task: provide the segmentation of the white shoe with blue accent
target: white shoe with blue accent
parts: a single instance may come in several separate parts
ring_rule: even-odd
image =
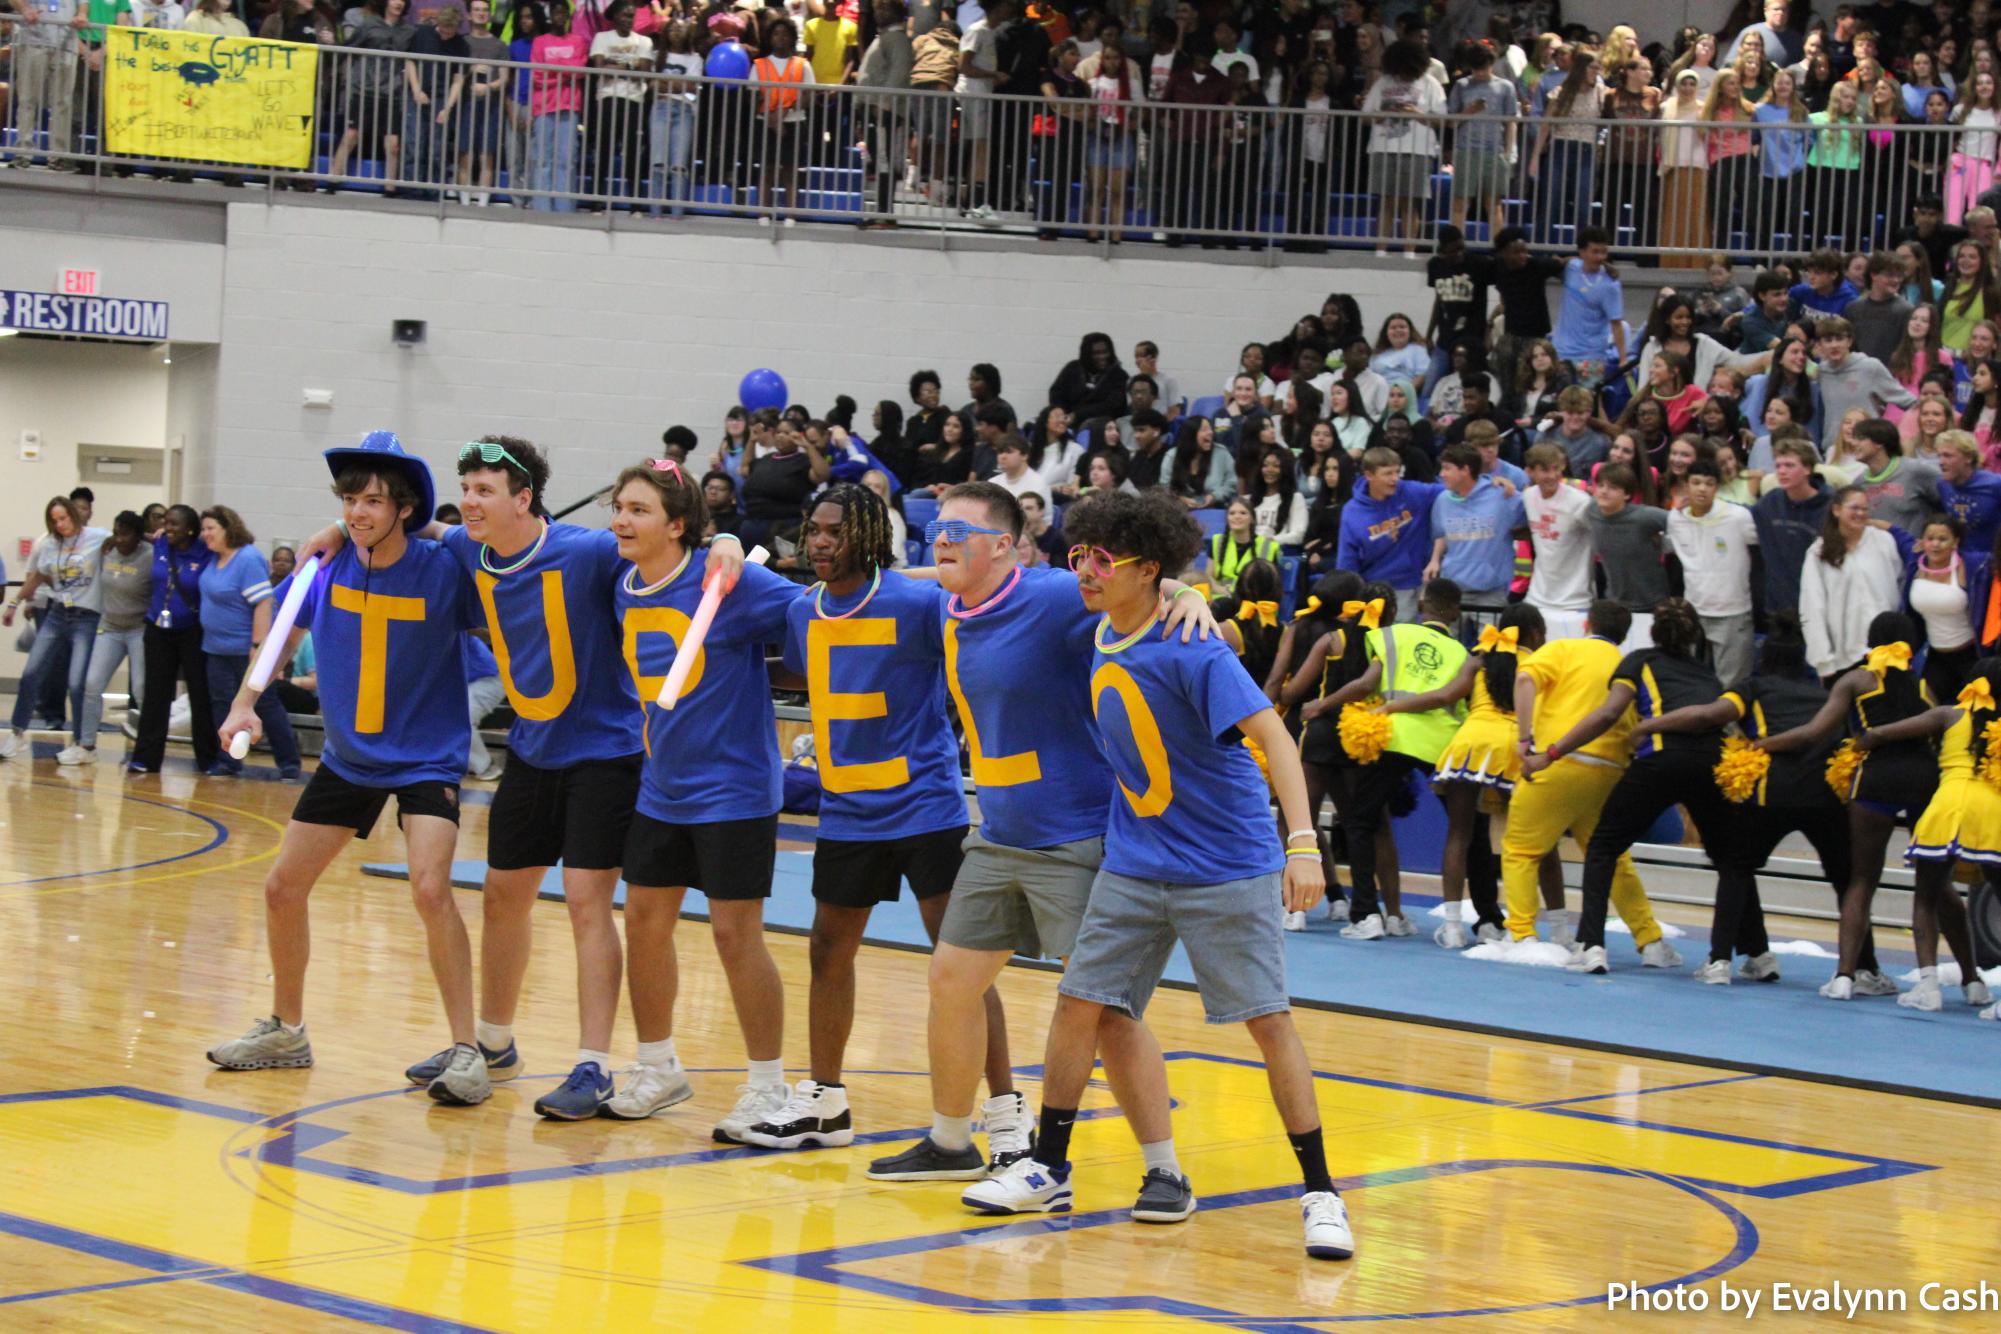
[[[1073,1195],[1069,1180],[1069,1165],[1053,1168],[1032,1158],[1023,1158],[1013,1163],[1002,1173],[971,1185],[962,1195],[962,1204],[981,1213],[999,1215],[1027,1213],[1069,1213],[1073,1208]]]
[[[1350,1259],[1354,1253],[1354,1240],[1344,1200],[1335,1192],[1312,1192],[1304,1195],[1301,1200],[1306,1252],[1312,1259]]]

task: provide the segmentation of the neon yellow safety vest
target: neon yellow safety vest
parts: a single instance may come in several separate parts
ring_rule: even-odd
[[[1225,533],[1213,535],[1210,544],[1210,573],[1213,579],[1225,587],[1233,587],[1244,566],[1257,558],[1276,564],[1281,558],[1280,546],[1274,538],[1255,535],[1249,547],[1240,547]]]
[[[1383,663],[1383,699],[1391,700],[1441,689],[1455,678],[1469,653],[1465,646],[1435,623],[1391,625],[1368,633],[1368,653]],[[1391,715],[1391,736],[1387,750],[1432,764],[1451,742],[1463,716],[1460,706]]]

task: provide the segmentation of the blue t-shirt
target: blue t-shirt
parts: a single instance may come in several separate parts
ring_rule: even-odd
[[[1604,359],[1608,354],[1613,322],[1624,318],[1623,293],[1620,282],[1607,271],[1586,275],[1582,260],[1574,258],[1565,263],[1562,300],[1552,341],[1560,357],[1572,361]]]
[[[526,764],[543,769],[560,769],[586,762],[626,757],[642,750],[642,719],[630,672],[623,667],[622,634],[613,595],[622,567],[613,533],[553,522],[540,549],[524,567],[496,577],[482,566],[482,546],[459,527],[448,528],[442,541],[472,577],[484,612],[498,671],[517,717],[509,732],[509,749]],[[492,562],[504,568],[526,553]]]
[[[1516,574],[1513,530],[1526,524],[1525,508],[1519,494],[1508,496],[1491,480],[1482,476],[1464,499],[1444,489],[1433,503],[1431,522],[1433,537],[1447,542],[1439,572],[1468,592],[1506,590]]]
[[[198,539],[179,549],[174,549],[163,535],[152,539],[154,559],[151,597],[147,615],[149,622],[170,629],[198,625],[200,620],[200,575],[213,562],[214,554]],[[163,614],[168,620],[162,625]]]
[[[1036,849],[1105,836],[1114,779],[1090,722],[1090,681],[1093,629],[1098,618],[1084,609],[1073,573],[1040,566],[1022,571],[1019,585],[989,611],[954,618],[949,600],[940,603],[948,684],[966,734],[986,841],[1013,848]]]
[[[341,778],[361,786],[387,789],[430,780],[458,785],[467,766],[470,726],[462,674],[451,670],[463,631],[479,622],[476,595],[460,563],[437,542],[412,538],[403,556],[384,569],[364,570],[354,545],[345,545],[312,585],[300,607],[297,625],[309,628],[315,648],[321,712],[326,733],[321,762]],[[294,582],[289,575],[274,592],[281,600]]]
[[[661,709],[655,701],[701,598],[707,551],[696,551],[683,573],[664,589],[647,597],[635,594],[622,573],[615,591],[626,687],[644,701],[646,758],[637,809],[654,820],[681,825],[771,817],[782,807],[782,778],[765,645],[784,639],[787,610],[801,593],[799,586],[761,566],[746,565],[735,588],[724,597],[674,709]]]
[[[1217,884],[1280,871],[1284,862],[1264,778],[1236,726],[1271,706],[1228,645],[1219,638],[1182,644],[1177,634],[1165,640],[1152,631],[1114,656],[1094,648],[1091,689],[1096,723],[1121,791],[1112,804],[1103,869],[1128,877],[1182,884]]]
[[[211,561],[199,574],[203,652],[221,655],[248,655],[253,645],[254,607],[272,596],[268,560],[258,548],[247,546],[238,549],[226,565]]]
[[[1818,292],[1809,281],[1798,283],[1789,290],[1789,297],[1805,311],[1811,311],[1820,316],[1841,316],[1848,305],[1856,299],[1859,294],[1853,284],[1844,278],[1836,286],[1832,292],[1824,295]]]
[[[822,592],[823,618],[809,594],[790,605],[784,655],[788,666],[808,679],[818,770],[821,781],[820,833],[836,840],[886,840],[959,828],[969,823],[955,739],[949,719],[940,606],[944,595],[937,587],[884,570],[879,589],[859,612],[867,586],[842,599]]]
[[[1965,526],[1965,535],[1961,545],[1966,552],[1983,557],[1993,550],[1997,535],[2001,533],[2001,477],[1980,469],[1971,474],[1963,484],[1955,484],[1940,480],[1936,488],[1943,507],[1958,517]]]
[[[467,634],[462,637],[462,647],[465,684],[470,684],[499,674],[497,661],[490,647],[475,635]]]

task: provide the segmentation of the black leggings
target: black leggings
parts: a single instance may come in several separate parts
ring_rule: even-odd
[[[202,632],[199,621],[165,630],[150,622],[144,631],[145,679],[137,740],[129,760],[156,771],[162,763],[177,679],[185,680],[190,704],[191,741],[197,768],[204,771],[213,766],[220,756],[219,725],[212,712],[205,653],[202,648]]]
[[[1756,883],[1756,873],[1761,870],[1780,841],[1792,833],[1803,834],[1818,855],[1823,874],[1840,900],[1849,893],[1852,876],[1849,817],[1844,807],[1832,803],[1805,807],[1727,806],[1724,819],[1726,834],[1721,845],[1706,848],[1718,874],[1709,958],[1728,962],[1734,952],[1749,957],[1767,952],[1770,947]],[[1871,941],[1864,940],[1859,968],[1880,972]]]
[[[1381,911],[1377,892],[1376,835],[1389,821],[1391,804],[1407,789],[1409,774],[1419,763],[1403,755],[1385,752],[1375,763],[1357,766],[1346,771],[1350,775],[1347,788],[1336,799],[1348,854],[1352,886],[1352,916],[1356,922]]]
[[[1716,787],[1712,773],[1719,751],[1712,746],[1680,751],[1667,751],[1643,757],[1630,766],[1608,797],[1586,850],[1583,873],[1583,905],[1576,939],[1581,945],[1602,947],[1612,884],[1618,859],[1646,834],[1663,812],[1677,804],[1686,806],[1706,847],[1728,844],[1726,804]]]

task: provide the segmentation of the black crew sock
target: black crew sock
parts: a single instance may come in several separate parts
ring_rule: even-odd
[[[1300,1166],[1305,1192],[1336,1192],[1327,1168],[1322,1133],[1318,1126],[1311,1130],[1297,1134],[1289,1134],[1288,1139]]]
[[[1046,1105],[1041,1109],[1038,1141],[1034,1159],[1048,1166],[1060,1168],[1067,1164],[1072,1128],[1078,1114],[1075,1108],[1057,1108]]]

